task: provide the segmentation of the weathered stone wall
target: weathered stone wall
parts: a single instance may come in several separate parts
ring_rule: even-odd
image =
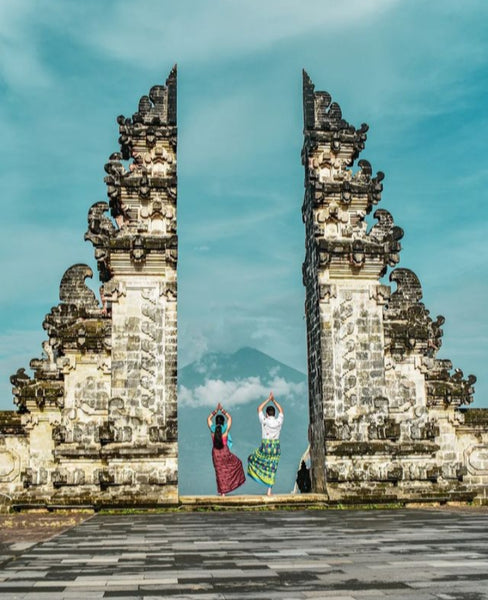
[[[390,276],[397,289],[379,283],[388,268],[398,264],[402,232],[385,209],[377,209],[373,215],[377,222],[369,228],[365,217],[381,199],[383,173],[373,176],[370,164],[362,159],[353,167],[366,142],[367,124],[356,129],[344,120],[339,106],[327,92],[315,92],[310,78],[304,72],[304,142],[302,158],[305,169],[305,197],[302,211],[306,230],[306,254],[303,268],[307,318],[311,454],[313,487],[338,501],[433,499],[466,499],[486,497],[488,486],[488,431],[485,418],[478,417],[474,426],[458,408],[472,401],[474,376],[464,377],[461,371],[453,370],[450,361],[435,358],[441,344],[443,316],[433,321],[421,301],[422,293],[418,278],[408,269],[395,269]]]
[[[0,491],[0,506],[10,505],[16,493],[20,488],[20,474],[27,464],[29,453],[29,440],[21,421],[21,416],[18,412],[10,411],[4,411],[0,413],[0,480],[1,484]]]
[[[12,504],[140,505],[176,501],[178,493],[176,371],[177,345],[176,126],[176,72],[174,68],[164,86],[154,86],[148,95],[141,98],[138,111],[130,118],[118,117],[120,152],[113,153],[105,166],[108,202],[98,202],[90,208],[85,238],[93,243],[102,285],[100,302],[86,285],[85,279],[94,275],[86,265],[75,265],[66,271],[60,286],[60,302],[46,317],[44,324],[49,339],[43,344],[43,357],[32,361],[33,379],[21,368],[11,379],[18,412],[0,420],[0,493]],[[112,219],[106,214],[110,208]]]
[[[328,374],[332,369],[332,345],[331,332],[320,312],[324,305],[320,301],[327,288],[319,286],[318,278],[314,276],[318,269],[319,256],[313,233],[313,216],[312,209],[313,203],[306,197],[303,207],[303,219],[306,229],[306,259],[303,265],[303,283],[308,287],[305,302],[305,311],[307,326],[307,347],[309,375],[308,379],[309,393],[309,409],[310,419],[309,432],[312,478],[314,482],[316,492],[324,494],[326,487],[325,472],[323,468],[325,461],[325,450],[326,446],[325,437],[324,402],[333,397],[334,391],[331,379],[322,380],[322,369]],[[311,191],[307,189],[306,194]]]

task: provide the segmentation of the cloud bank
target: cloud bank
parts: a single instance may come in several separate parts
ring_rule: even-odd
[[[262,402],[272,390],[277,399],[282,399],[291,402],[296,399],[305,398],[307,392],[305,382],[293,383],[277,376],[268,381],[264,382],[258,377],[249,377],[249,378],[226,381],[218,379],[207,379],[204,384],[192,389],[180,386],[178,394],[179,404],[184,407],[199,407],[203,406],[214,407],[220,401],[226,408],[239,405]]]

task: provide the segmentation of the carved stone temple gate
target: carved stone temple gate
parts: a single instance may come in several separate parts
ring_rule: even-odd
[[[416,275],[408,269],[395,269],[389,274],[396,290],[379,282],[388,269],[398,264],[402,232],[385,209],[374,211],[375,224],[369,228],[365,218],[381,199],[383,173],[372,174],[371,165],[365,160],[359,160],[356,171],[352,167],[364,147],[368,126],[363,124],[358,130],[344,120],[339,106],[327,92],[316,92],[308,75],[304,72],[303,91],[304,115],[304,140],[302,159],[305,169],[305,192],[303,214],[306,230],[306,254],[303,270],[306,297],[312,478],[314,492],[327,493],[331,500],[356,502],[415,499],[468,500],[475,498],[488,500],[488,409],[460,410],[461,405],[471,403],[475,376],[465,378],[460,370],[452,371],[451,361],[435,358],[441,345],[443,317],[433,320],[421,302],[422,290]]]
[[[93,244],[102,286],[102,307],[84,281],[93,274],[87,265],[76,265],[67,270],[61,281],[59,305],[53,308],[43,323],[49,338],[44,344],[44,358],[30,362],[35,374],[31,380],[22,368],[11,379],[19,412],[0,421],[0,454],[2,461],[0,491],[18,503],[81,504],[152,504],[177,501],[177,349],[176,274],[177,252],[176,219],[176,69],[172,70],[164,86],[155,86],[140,101],[138,111],[130,118],[118,117],[120,151],[111,155],[105,166],[108,202],[99,202],[90,207],[86,237]],[[110,207],[116,225],[106,214]]]
[[[93,243],[102,287],[100,302],[84,281],[93,274],[89,266],[77,264],[67,270],[60,284],[60,303],[51,309],[43,324],[49,338],[43,345],[43,358],[31,360],[32,378],[21,368],[11,378],[17,411],[0,412],[0,504],[95,505],[151,505],[178,501],[177,396],[176,67],[163,86],[154,86],[131,118],[118,117],[120,151],[112,154],[105,166],[108,202],[98,202],[89,209],[87,239]],[[408,269],[395,269],[390,276],[397,289],[381,284],[381,277],[398,262],[402,232],[385,209],[375,210],[376,224],[369,229],[365,217],[381,199],[383,174],[373,175],[368,161],[360,160],[356,171],[352,167],[365,145],[367,125],[356,129],[343,120],[339,107],[326,92],[316,92],[306,73],[304,77],[304,144],[306,253],[303,274],[306,291],[309,379],[310,433],[313,490],[341,502],[435,499],[488,500],[488,410],[464,410],[459,407],[472,401],[474,376],[466,378],[447,361],[435,358],[441,343],[443,317],[432,320],[421,301],[422,293],[418,278]]]

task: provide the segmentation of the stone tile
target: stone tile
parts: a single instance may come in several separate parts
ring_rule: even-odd
[[[228,600],[285,600],[315,598],[327,600],[388,600],[450,600],[449,595],[457,600],[469,597],[482,600],[488,581],[488,513],[477,514],[406,510],[402,511],[347,512],[331,511],[238,513],[219,513],[151,514],[120,516],[99,515],[50,541],[28,549],[0,568],[0,597],[22,599],[93,598],[190,598]],[[216,531],[223,533],[232,542],[220,547]]]
[[[14,551],[15,552],[21,552],[33,546],[37,542],[17,542],[15,543],[10,545],[10,549]]]
[[[321,598],[324,600],[358,600],[358,596],[344,595],[338,595],[334,592],[333,594],[329,594],[325,592],[321,591],[315,591],[311,592],[304,592],[304,597],[308,599],[309,598]]]

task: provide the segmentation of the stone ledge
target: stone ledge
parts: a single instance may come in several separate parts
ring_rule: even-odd
[[[17,411],[0,411],[0,435],[6,435],[25,436],[27,435],[21,422],[21,414]]]
[[[394,442],[390,440],[374,440],[367,442],[355,442],[347,441],[333,442],[329,441],[329,446],[328,455],[336,457],[355,458],[376,455],[390,456],[394,458],[401,456],[414,456],[418,455],[433,456],[441,447],[435,443],[430,441],[412,442]]]
[[[477,409],[471,408],[464,409],[460,409],[460,411],[464,416],[464,425],[474,427],[476,426],[481,427],[484,429],[488,426],[488,408],[481,408]]]
[[[131,503],[114,505],[109,503],[96,505],[80,504],[17,503],[10,506],[10,512],[38,512],[42,513],[80,511],[92,513],[101,511],[111,513],[138,513],[220,511],[231,510],[236,511],[271,510],[357,510],[418,509],[433,508],[485,510],[488,505],[486,498],[477,497],[471,501],[463,501],[446,498],[421,498],[417,500],[392,498],[370,502],[330,500],[326,494],[277,494],[270,497],[264,495],[204,496],[180,496],[178,500],[169,500],[156,504],[139,505]]]
[[[210,495],[198,496],[179,496],[179,504],[184,507],[207,507],[212,506],[229,507],[244,506],[242,507],[265,506],[293,506],[304,505],[308,506],[313,505],[327,505],[331,504],[329,497],[325,494],[274,494],[270,496],[264,495],[243,495],[221,496]]]

